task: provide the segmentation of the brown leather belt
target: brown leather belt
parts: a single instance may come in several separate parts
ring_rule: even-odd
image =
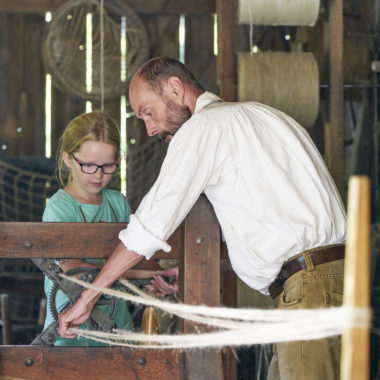
[[[330,246],[318,248],[308,251],[303,252],[303,253],[298,255],[294,258],[284,263],[277,277],[273,283],[269,287],[269,292],[272,298],[275,298],[282,292],[285,281],[289,278],[294,274],[298,272],[307,268],[306,262],[303,254],[308,253],[314,266],[345,258],[344,257],[345,245],[333,245],[335,246]]]

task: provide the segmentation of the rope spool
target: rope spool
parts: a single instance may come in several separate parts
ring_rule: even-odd
[[[43,56],[46,71],[52,74],[54,86],[67,93],[91,100],[98,100],[102,97],[107,98],[114,98],[128,92],[129,81],[136,70],[149,57],[149,39],[144,25],[136,13],[122,0],[107,0],[104,4],[98,0],[71,0],[64,3],[54,11],[52,21],[48,26],[47,33],[43,48]],[[92,14],[92,62],[91,91],[86,84],[86,16]],[[126,19],[126,49],[125,56],[121,49],[122,17]],[[121,66],[125,66],[126,78],[121,77]]]
[[[238,7],[238,20],[240,24],[271,25],[304,25],[313,26],[316,22],[319,14],[320,0],[245,0],[239,0]]]
[[[317,117],[319,109],[319,73],[317,63],[312,53],[306,53],[266,52],[254,54],[246,52],[238,54],[238,95],[239,101],[254,101],[268,105],[278,109],[286,113],[303,126],[308,127],[313,125]]]

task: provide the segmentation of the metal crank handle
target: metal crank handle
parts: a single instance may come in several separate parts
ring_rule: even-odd
[[[51,324],[38,336],[34,339],[30,345],[46,346],[53,346],[55,341],[57,340],[59,336],[58,331],[58,325],[59,325],[57,321],[56,321]]]

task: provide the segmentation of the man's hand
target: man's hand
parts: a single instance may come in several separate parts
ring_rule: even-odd
[[[59,327],[58,332],[62,338],[75,338],[76,334],[69,331],[69,328],[78,328],[81,324],[85,322],[89,319],[93,306],[93,302],[85,302],[81,296],[75,304],[61,313],[58,317],[59,323]]]
[[[179,289],[178,284],[178,276],[179,270],[178,266],[169,269],[160,271],[157,271],[153,278],[151,282],[153,286],[149,286],[148,289],[150,293],[158,297],[162,297],[166,295],[177,294]],[[163,277],[170,277],[175,275],[175,281],[171,283],[167,282]]]
[[[71,307],[60,314],[58,318],[59,322],[59,334],[65,338],[71,338],[75,337],[75,334],[69,331],[69,328],[74,328],[87,321],[95,304],[102,294],[94,289],[85,289],[76,303]],[[93,285],[96,285],[100,287],[108,287],[126,271],[138,263],[144,257],[132,251],[130,251],[125,247],[123,243],[119,243],[112,254],[106,262],[104,266],[93,282]]]

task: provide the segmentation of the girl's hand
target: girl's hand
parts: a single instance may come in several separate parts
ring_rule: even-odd
[[[178,278],[179,270],[178,266],[172,268],[167,270],[157,271],[153,276],[151,283],[152,285],[148,287],[149,292],[154,295],[158,297],[162,297],[166,295],[174,294],[178,294]],[[169,282],[164,279],[164,277],[170,277],[175,276],[174,282]]]

